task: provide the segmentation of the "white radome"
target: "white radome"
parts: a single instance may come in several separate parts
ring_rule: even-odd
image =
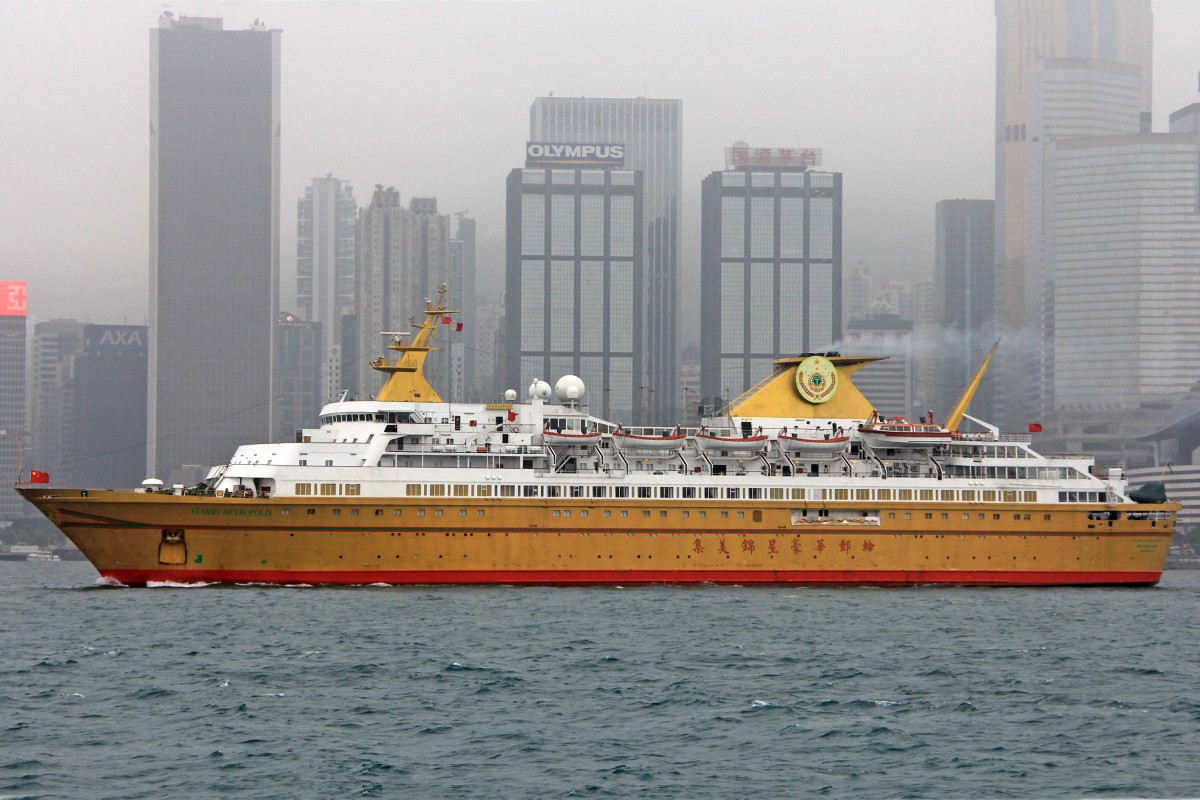
[[[582,398],[585,392],[585,385],[580,377],[573,375],[565,375],[558,380],[555,387],[555,395],[561,403],[572,403]]]

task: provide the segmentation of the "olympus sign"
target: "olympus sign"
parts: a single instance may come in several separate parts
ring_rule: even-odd
[[[582,165],[612,167],[623,167],[625,157],[623,144],[574,144],[539,142],[527,142],[526,167],[545,166]]]

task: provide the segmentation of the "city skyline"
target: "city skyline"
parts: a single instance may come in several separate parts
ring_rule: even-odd
[[[880,276],[913,278],[933,261],[933,204],[948,197],[990,197],[996,19],[992,3],[956,6],[950,15],[944,3],[906,3],[902,14],[886,3],[806,3],[802,16],[830,34],[795,61],[784,31],[750,34],[757,19],[775,18],[785,6],[765,5],[744,11],[745,27],[728,23],[728,4],[691,5],[676,42],[654,37],[668,27],[675,34],[681,5],[664,3],[636,16],[624,5],[637,30],[624,35],[628,58],[603,70],[596,68],[612,38],[600,36],[587,45],[552,41],[535,66],[523,55],[490,60],[478,55],[493,24],[551,33],[575,22],[583,10],[557,7],[553,19],[524,4],[424,7],[409,5],[330,7],[200,3],[185,9],[189,15],[220,14],[230,29],[240,29],[257,19],[284,30],[282,194],[294,198],[314,176],[333,172],[361,190],[380,182],[396,185],[406,197],[435,193],[447,214],[468,208],[479,223],[481,287],[499,287],[502,271],[503,177],[524,148],[529,103],[545,94],[679,97],[684,103],[681,307],[698,282],[699,179],[710,170],[714,149],[740,137],[825,148],[826,166],[852,177],[846,212],[847,268],[862,262]],[[29,278],[32,317],[143,322],[147,311],[138,291],[146,282],[145,179],[146,126],[144,29],[156,23],[157,6],[116,4],[53,6],[12,3],[2,6],[6,98],[19,112],[0,124],[21,159],[8,167],[15,194],[3,203],[6,238],[13,243],[0,262],[8,275]],[[1188,3],[1155,2],[1155,130],[1165,130],[1167,113],[1195,99],[1195,68],[1184,33],[1200,11]],[[393,68],[436,52],[446,52],[445,64],[385,105],[370,82],[353,81],[355,62]],[[51,214],[33,213],[52,198],[83,224],[77,237],[54,236]],[[295,241],[282,237],[283,308],[289,308]],[[402,37],[404,60],[379,46],[377,30],[393,26]],[[57,97],[88,125],[69,125],[63,111],[41,106],[42,96]],[[791,76],[810,59],[825,78],[801,83]],[[294,207],[282,204],[281,231],[295,230]],[[352,44],[353,58],[323,44],[321,36]],[[741,57],[745,69],[731,74],[717,56]],[[481,65],[467,82],[451,61]],[[908,198],[915,174],[928,197]],[[938,110],[947,91],[955,97],[954,110]],[[375,124],[357,109],[380,107]],[[412,27],[422,27],[428,42],[413,41]],[[699,339],[685,324],[681,345]],[[489,119],[484,131],[464,109]],[[784,88],[758,89],[754,84],[775,82]],[[80,286],[84,268],[95,285]],[[336,84],[337,96],[319,90]]]

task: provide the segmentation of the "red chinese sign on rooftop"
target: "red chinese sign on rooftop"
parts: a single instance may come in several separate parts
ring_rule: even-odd
[[[26,316],[26,281],[0,281],[0,316]]]
[[[784,167],[800,167],[809,168],[822,166],[822,150],[818,148],[757,148],[740,142],[725,148],[727,170],[743,166]]]

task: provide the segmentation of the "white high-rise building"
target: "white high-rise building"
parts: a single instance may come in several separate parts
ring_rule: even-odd
[[[321,362],[322,386],[321,395],[322,403],[336,399],[341,390],[341,349],[342,317],[354,314],[355,296],[356,230],[357,208],[352,187],[345,181],[327,175],[323,178],[314,178],[297,205],[297,304],[305,322],[321,322],[323,355]]]

